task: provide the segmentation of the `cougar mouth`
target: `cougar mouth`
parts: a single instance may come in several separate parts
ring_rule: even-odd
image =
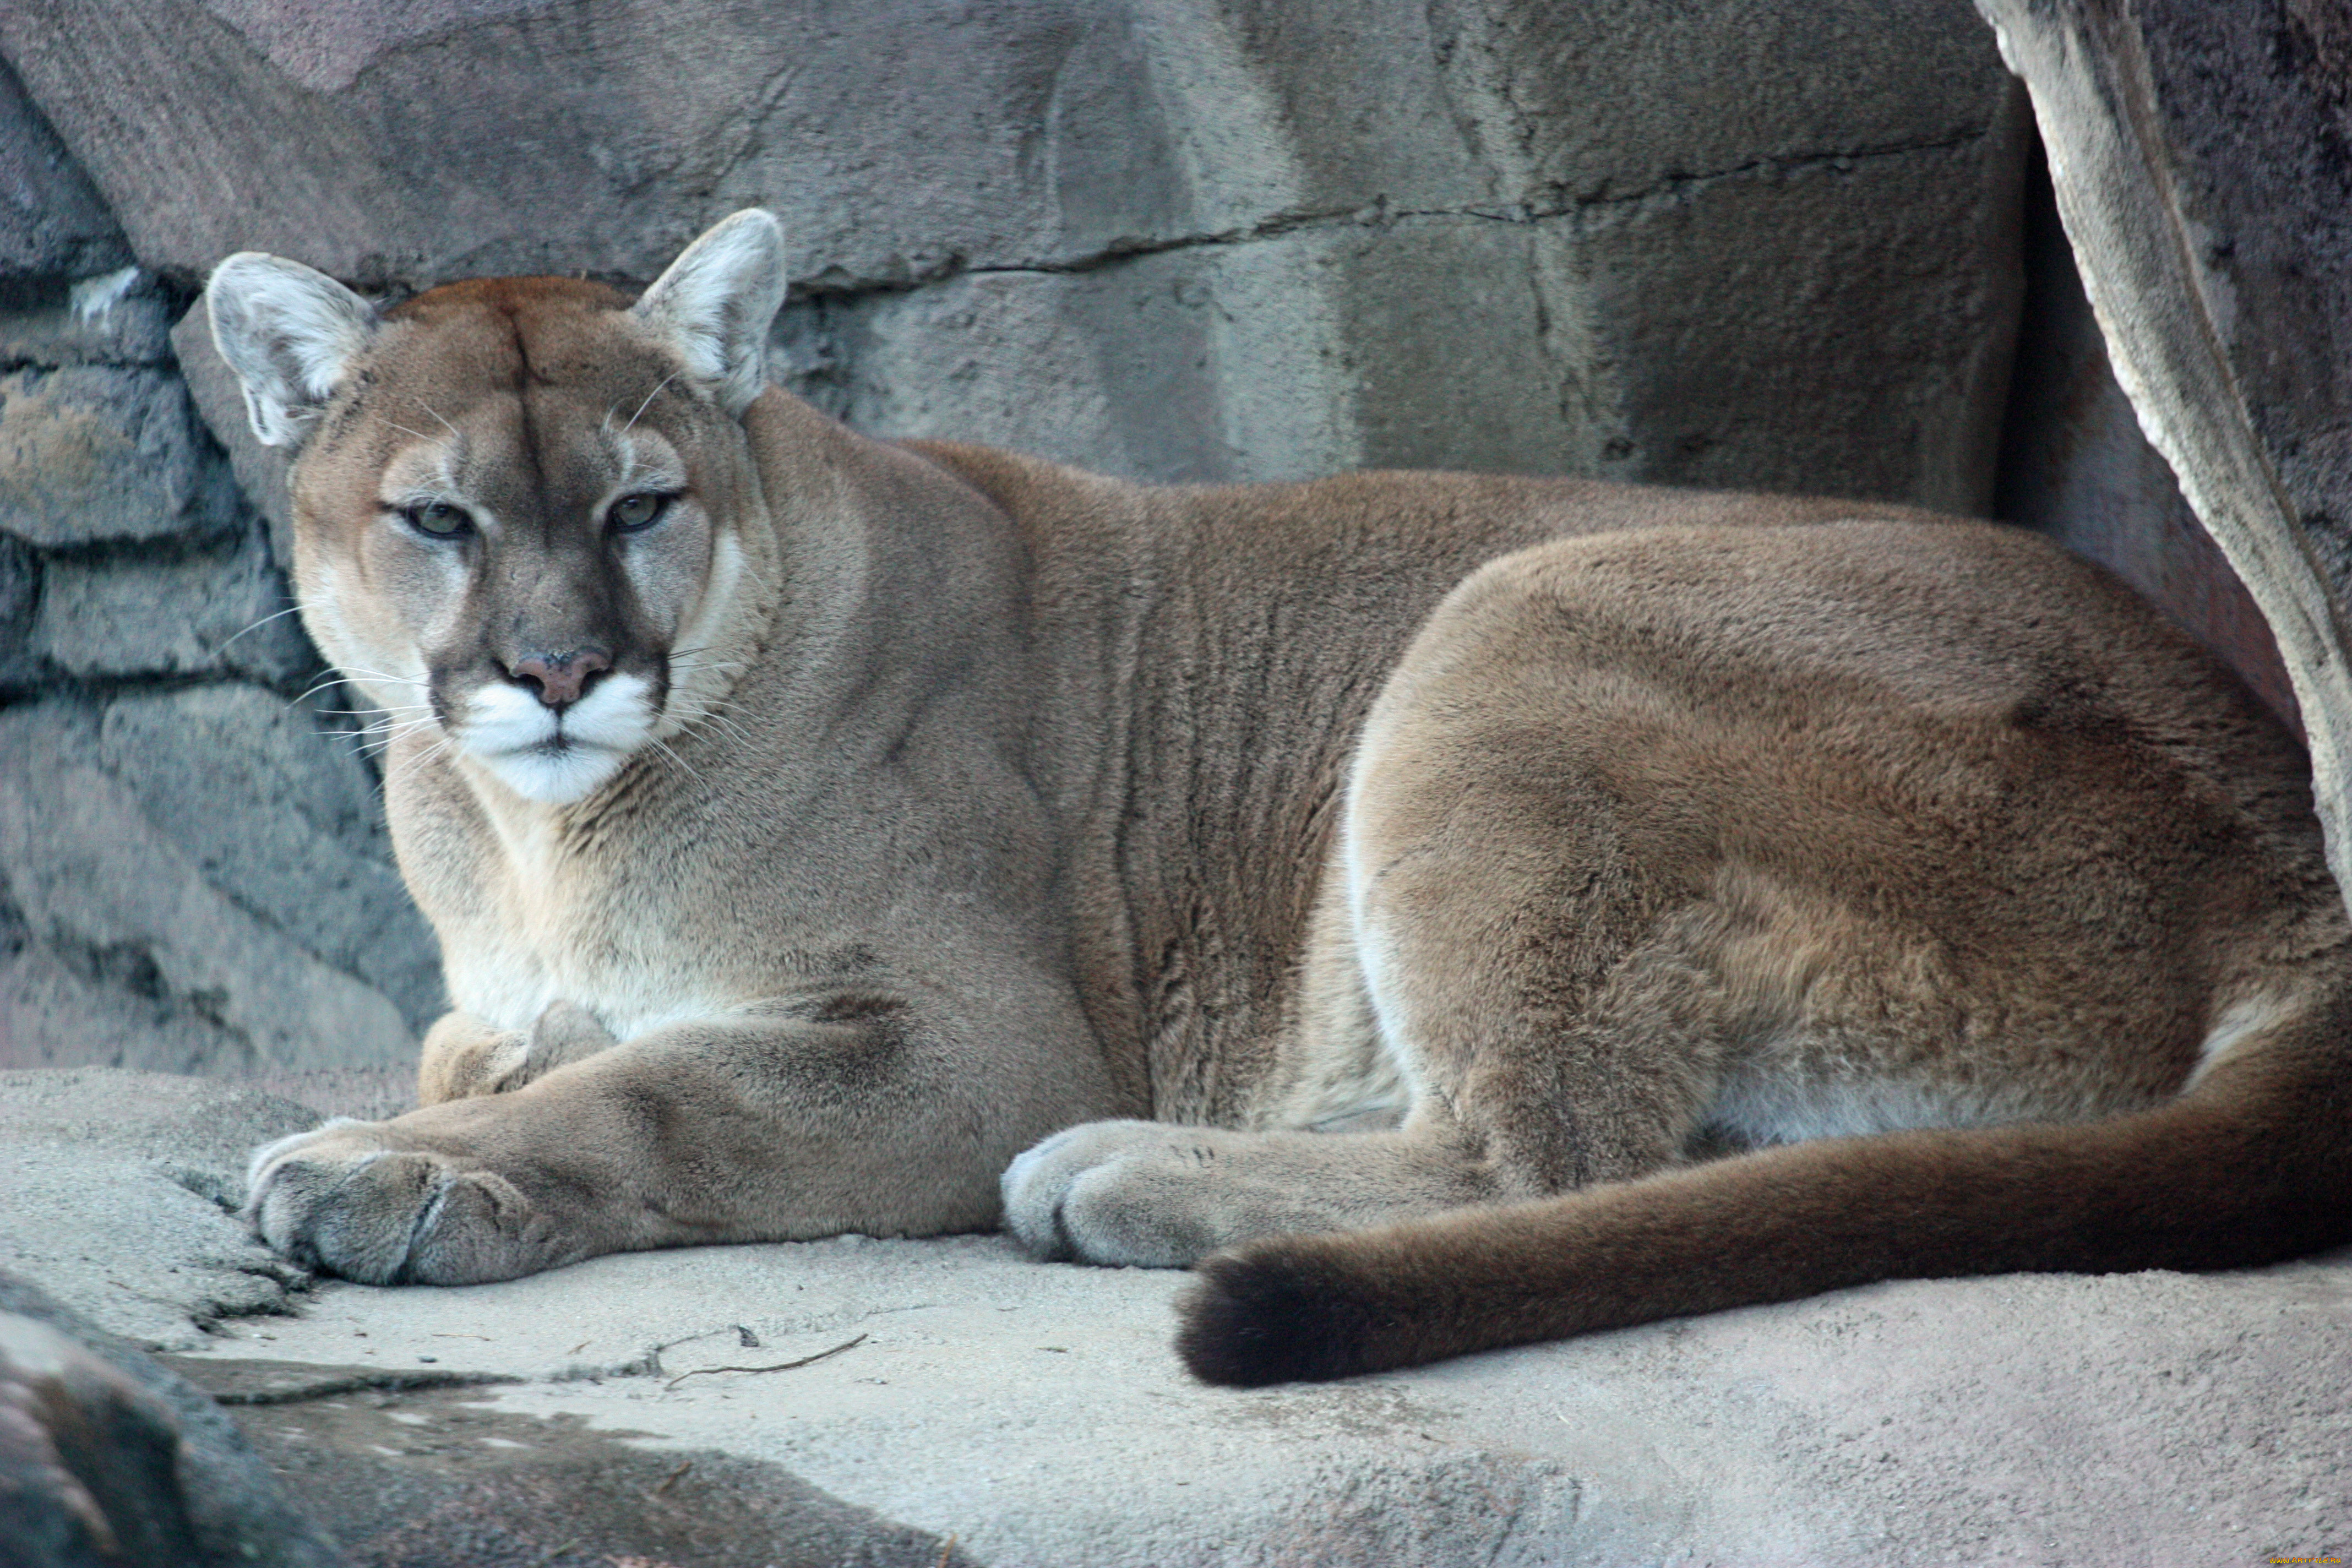
[[[524,689],[504,682],[485,683],[466,699],[461,722],[452,728],[458,743],[525,798],[553,804],[580,800],[617,773],[629,757],[651,741],[658,716],[652,697],[652,683],[638,676],[615,671],[605,677],[576,701],[555,710]]]

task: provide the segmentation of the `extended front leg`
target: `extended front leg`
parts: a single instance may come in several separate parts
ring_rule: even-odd
[[[877,996],[849,996],[778,1002],[648,1034],[558,1068],[515,1091],[436,1103],[383,1123],[340,1122],[264,1147],[254,1158],[247,1213],[264,1239],[299,1262],[363,1282],[467,1283],[516,1277],[606,1252],[679,1244],[809,1237],[841,1233],[924,1234],[986,1228],[997,1220],[996,1173],[1014,1151],[1057,1125],[1108,1108],[1099,1062],[1019,1060],[919,1017],[909,1005]]]

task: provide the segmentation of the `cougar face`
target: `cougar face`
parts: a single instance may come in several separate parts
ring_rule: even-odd
[[[425,731],[522,798],[551,804],[581,800],[614,776],[633,755],[707,710],[731,664],[709,645],[742,578],[741,521],[760,495],[713,324],[693,319],[698,279],[691,251],[635,306],[605,287],[565,279],[499,279],[436,289],[381,315],[340,285],[293,263],[255,255],[223,265],[232,287],[215,290],[217,340],[245,380],[256,429],[265,440],[304,438],[295,468],[298,585],[315,639],[392,717],[394,733]],[[773,260],[762,247],[737,245],[700,258],[705,270]]]

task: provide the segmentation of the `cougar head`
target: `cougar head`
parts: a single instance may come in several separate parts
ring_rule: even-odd
[[[469,770],[535,802],[577,802],[614,776],[632,757],[710,710],[740,668],[774,544],[740,417],[762,388],[764,340],[785,288],[781,231],[770,214],[750,209],[709,230],[636,301],[594,283],[553,278],[483,279],[440,287],[383,312],[333,279],[293,261],[247,251],[220,263],[205,290],[215,345],[241,382],[253,431],[264,444],[292,446],[297,585],[306,624],[327,656],[385,712],[394,733],[440,734]]]

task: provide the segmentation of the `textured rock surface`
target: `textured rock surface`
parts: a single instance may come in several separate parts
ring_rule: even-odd
[[[710,1521],[762,1529],[747,1493],[870,1544],[874,1562],[935,1562],[950,1535],[969,1561],[1005,1564],[1701,1563],[1765,1565],[2249,1562],[2346,1554],[2352,1546],[2352,1370],[2341,1328],[2352,1301],[2352,1262],[2341,1257],[2236,1275],[2027,1276],[1891,1285],[1328,1385],[1234,1392],[1191,1384],[1167,1348],[1177,1274],[1033,1265],[992,1237],[898,1243],[845,1239],[614,1257],[513,1283],[449,1290],[320,1285],[273,1296],[274,1314],[218,1317],[172,1364],[229,1399],[253,1440],[341,1531],[386,1520],[475,1533],[488,1562],[557,1561],[615,1500],[648,1500],[631,1553],[673,1560],[692,1522],[656,1502],[711,1497]],[[0,1194],[0,1221],[89,1240],[0,1256],[104,1323],[185,1323],[188,1274],[229,1244],[173,1173],[221,1170],[236,1138],[276,1131],[291,1109],[149,1075],[0,1075],[0,1169],[55,1170],[54,1187]],[[186,1197],[185,1218],[131,1236],[119,1216],[165,1209]]]
[[[97,1061],[186,1071],[350,1067],[400,1061],[409,1054],[412,1027],[432,1013],[438,990],[436,956],[386,860],[372,782],[356,759],[317,737],[310,711],[251,685],[221,682],[178,690],[120,692],[100,705],[59,699],[0,710],[0,870],[25,933],[15,955],[0,954],[0,1015],[16,1067]]]
[[[144,265],[189,279],[236,247],[276,249],[362,285],[404,289],[475,272],[578,270],[643,282],[707,222],[752,201],[779,209],[798,248],[801,300],[785,323],[800,387],[879,433],[1000,438],[1118,472],[1167,479],[1287,477],[1351,467],[1444,464],[1843,491],[1978,509],[1987,500],[2015,297],[2014,225],[2021,113],[1980,26],[1957,0],[1795,7],[1764,0],[1664,12],[1646,6],[1245,5],[909,3],[845,10],[704,0],[688,7],[435,3],[385,11],[171,0],[126,16],[85,4],[0,5],[0,44],[111,201]]]
[[[2352,889],[2352,20],[2342,8],[2279,0],[2217,6],[2192,0],[1979,0],[2010,62],[2027,80],[2050,158],[2058,205],[2119,379],[2149,437],[2276,633],[2311,742],[2317,792],[2337,881]]]
[[[12,1568],[91,1568],[118,1563],[193,1568],[331,1568],[341,1557],[326,1535],[288,1502],[281,1485],[220,1407],[202,1392],[35,1288],[0,1273],[0,1531]]]
[[[205,447],[180,378],[159,369],[74,364],[61,369],[26,368],[0,380],[0,526],[24,542],[51,548],[94,545],[217,531],[233,512],[234,500],[216,487],[227,477],[217,463],[204,462]]]
[[[403,1063],[439,1004],[436,950],[393,871],[373,775],[332,685],[302,700],[320,664],[289,610],[280,556],[192,407],[167,335],[181,305],[149,274],[125,270],[79,281],[52,276],[0,290],[0,1068],[89,1063],[234,1072]]]
[[[230,1316],[286,1311],[291,1290],[309,1278],[254,1242],[231,1211],[241,1199],[246,1157],[256,1144],[317,1123],[318,1111],[285,1100],[204,1079],[84,1068],[66,1072],[0,1071],[0,1270],[33,1281],[92,1319],[99,1327],[150,1349],[193,1350]]]
[[[0,60],[0,278],[51,275],[88,277],[122,267],[131,261],[130,251],[108,206],[26,96],[13,69]]]

